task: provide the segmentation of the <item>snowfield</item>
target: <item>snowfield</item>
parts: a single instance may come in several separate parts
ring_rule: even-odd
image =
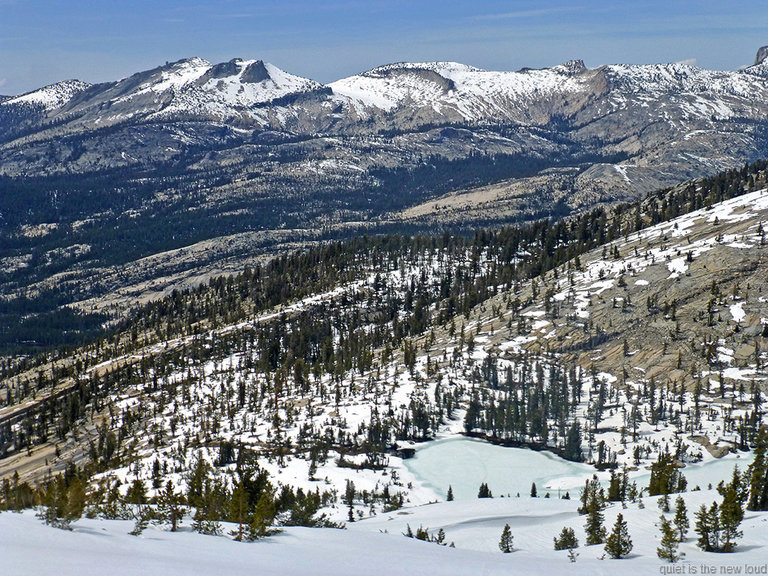
[[[612,575],[683,573],[691,574],[703,564],[708,566],[740,569],[742,573],[760,573],[768,558],[768,513],[746,512],[742,527],[745,535],[734,554],[703,553],[696,546],[692,530],[680,548],[686,555],[682,564],[665,564],[655,556],[659,538],[657,498],[645,498],[641,509],[637,503],[609,505],[605,512],[605,524],[609,531],[619,511],[626,517],[634,547],[630,556],[622,560],[605,559],[602,545],[584,547],[584,518],[576,513],[578,501],[522,497],[448,502],[404,509],[347,525],[347,530],[328,529],[286,528],[284,532],[255,543],[237,543],[228,538],[198,535],[186,527],[176,534],[150,526],[140,537],[129,536],[132,522],[83,519],[75,523],[72,533],[45,526],[32,513],[0,513],[0,561],[3,576],[74,575],[82,576],[133,575],[255,574],[281,576],[316,575],[434,575],[569,574]],[[567,551],[554,551],[552,540],[564,526],[573,527],[581,544],[575,563],[569,561]],[[442,528],[453,548],[403,537],[408,526],[428,528],[431,535]],[[692,513],[701,505],[720,498],[715,491],[703,490],[684,494],[693,525]],[[509,522],[514,538],[514,552],[504,556],[496,546],[504,524]]]

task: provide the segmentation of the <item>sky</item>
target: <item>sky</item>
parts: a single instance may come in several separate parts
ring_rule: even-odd
[[[0,94],[14,95],[72,77],[92,83],[114,80],[182,58],[198,56],[216,64],[236,57],[262,59],[292,73],[326,83],[390,62],[451,60],[498,71],[552,66],[573,59],[583,59],[588,67],[614,63],[657,63],[686,61],[710,69],[733,70],[753,63],[757,48],[768,43],[768,13],[764,0],[579,1],[511,0],[209,0],[0,0]]]

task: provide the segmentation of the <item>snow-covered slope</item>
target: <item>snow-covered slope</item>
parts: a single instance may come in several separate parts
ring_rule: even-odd
[[[191,532],[187,526],[176,534],[150,526],[139,538],[127,534],[134,525],[129,521],[79,520],[71,533],[42,525],[29,510],[23,514],[0,513],[0,554],[3,576],[41,576],[54,573],[65,576],[142,575],[248,574],[254,571],[269,576],[356,576],[361,573],[385,576],[423,575],[428,576],[483,574],[489,576],[510,574],[611,576],[668,573],[693,574],[703,563],[718,573],[731,567],[759,569],[764,566],[768,544],[768,513],[749,513],[741,525],[744,535],[733,554],[704,553],[696,547],[693,530],[679,548],[686,556],[680,565],[665,564],[655,556],[661,535],[658,527],[660,512],[653,497],[644,499],[644,509],[631,502],[625,510],[618,503],[605,510],[605,525],[610,530],[618,513],[623,513],[634,548],[626,560],[607,560],[603,545],[584,546],[584,518],[576,513],[577,501],[523,497],[446,503],[410,508],[348,525],[347,530],[292,528],[258,543],[237,543],[226,537],[205,536]],[[581,544],[574,562],[569,561],[567,551],[553,551],[553,540],[564,526],[572,527]],[[454,543],[454,548],[403,537],[409,525],[413,531],[422,526],[433,535],[443,528],[447,543]],[[703,491],[684,494],[689,513],[720,498],[715,491]],[[513,537],[513,553],[503,555],[497,547],[503,525],[510,524]]]
[[[136,74],[115,82],[97,86],[83,97],[73,100],[60,113],[76,116],[75,125],[81,128],[101,127],[116,123],[170,120],[178,118],[268,124],[270,120],[268,112],[259,110],[263,105],[278,106],[287,98],[324,90],[321,84],[285,72],[273,65],[259,60],[245,60],[237,59],[214,65],[200,58],[189,58]],[[20,98],[42,98],[35,93]]]
[[[42,576],[55,573],[64,576],[102,576],[106,573],[122,576],[144,576],[151,575],[178,576],[221,574],[243,575],[255,573],[266,576],[357,576],[362,573],[379,576],[413,575],[470,574],[479,566],[485,566],[489,575],[505,575],[508,564],[500,554],[496,557],[470,550],[452,550],[397,536],[366,532],[352,532],[330,529],[287,528],[283,533],[258,543],[238,543],[224,537],[207,537],[185,530],[175,533],[150,528],[140,537],[129,536],[132,522],[88,520],[77,521],[73,533],[42,526],[32,513],[19,514],[0,514],[0,570],[4,576]]]
[[[321,84],[285,72],[273,65],[259,60],[245,60],[235,59],[225,63],[213,65],[199,58],[181,61],[162,71],[160,75],[140,85],[122,99],[128,100],[150,92],[161,98],[170,92],[174,98],[151,118],[171,117],[176,114],[199,114],[224,119],[233,115],[236,110],[253,107],[280,99],[290,95],[311,92],[322,88]]]
[[[466,122],[493,121],[530,121],[538,118],[529,110],[541,108],[545,101],[550,110],[546,117],[587,105],[588,101],[605,95],[618,100],[633,98],[649,99],[675,95],[695,95],[702,104],[700,110],[702,118],[712,112],[706,108],[723,109],[722,98],[739,98],[751,100],[757,93],[766,95],[765,80],[753,73],[711,71],[683,64],[647,65],[612,65],[590,70],[580,61],[572,61],[562,65],[540,70],[526,69],[516,72],[488,71],[452,62],[416,63],[399,63],[376,68],[362,74],[342,79],[330,84],[335,94],[348,100],[350,106],[363,116],[377,111],[392,112],[399,108],[417,109],[430,108],[438,117],[456,115]]]
[[[438,115],[458,115],[463,121],[478,121],[492,118],[497,121],[518,120],[532,101],[546,100],[559,95],[584,91],[585,80],[573,74],[584,68],[574,63],[543,70],[528,70],[517,72],[501,72],[489,71],[453,62],[435,62],[431,63],[401,63],[378,67],[362,74],[339,80],[330,84],[335,94],[347,98],[351,107],[362,115],[377,110],[390,112],[397,108],[430,108]]]
[[[49,85],[34,91],[0,102],[0,106],[25,105],[32,105],[40,107],[47,111],[55,110],[70,101],[73,97],[87,89],[90,85],[79,80],[68,80]]]

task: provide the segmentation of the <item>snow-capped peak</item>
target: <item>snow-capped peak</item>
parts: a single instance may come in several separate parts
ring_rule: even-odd
[[[3,101],[0,105],[23,104],[40,106],[47,110],[52,110],[61,107],[79,93],[87,89],[90,84],[77,80],[73,79],[52,84],[31,92]]]
[[[583,88],[576,75],[577,71],[587,70],[582,63],[573,62],[554,68],[539,70],[524,69],[518,72],[502,72],[490,71],[454,62],[434,62],[430,63],[398,63],[375,68],[362,74],[342,79],[330,84],[335,94],[348,99],[351,105],[360,111],[378,109],[388,112],[402,105],[414,105],[430,107],[438,113],[447,113],[469,121],[483,120],[490,117],[511,119],[517,115],[513,109],[525,110],[531,98],[559,91],[577,91]]]

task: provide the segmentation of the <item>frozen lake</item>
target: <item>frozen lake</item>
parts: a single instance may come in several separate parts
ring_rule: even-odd
[[[405,465],[420,481],[444,498],[450,484],[457,500],[476,498],[481,483],[486,482],[495,497],[511,495],[529,496],[532,482],[536,483],[540,497],[545,495],[545,485],[552,484],[551,496],[558,497],[557,486],[563,491],[570,490],[572,498],[577,495],[586,478],[591,476],[596,471],[591,466],[567,461],[548,452],[539,452],[528,449],[497,446],[480,440],[458,437],[433,442],[418,449],[414,457],[405,461]]]
[[[541,498],[548,490],[553,498],[569,490],[571,498],[578,497],[585,480],[597,472],[592,466],[567,461],[549,452],[539,452],[529,449],[498,446],[476,439],[457,437],[433,442],[418,448],[414,457],[404,461],[405,466],[418,480],[444,498],[450,485],[457,500],[476,499],[480,483],[487,483],[494,496],[529,496],[531,484],[535,482]],[[697,485],[705,490],[710,482],[714,486],[721,480],[729,480],[736,463],[743,472],[754,457],[750,454],[738,456],[732,454],[718,460],[708,460],[701,463],[687,465],[683,470],[688,482],[689,490]],[[648,486],[649,471],[642,469],[630,475],[640,488]],[[597,474],[604,483],[609,476],[607,472]]]

